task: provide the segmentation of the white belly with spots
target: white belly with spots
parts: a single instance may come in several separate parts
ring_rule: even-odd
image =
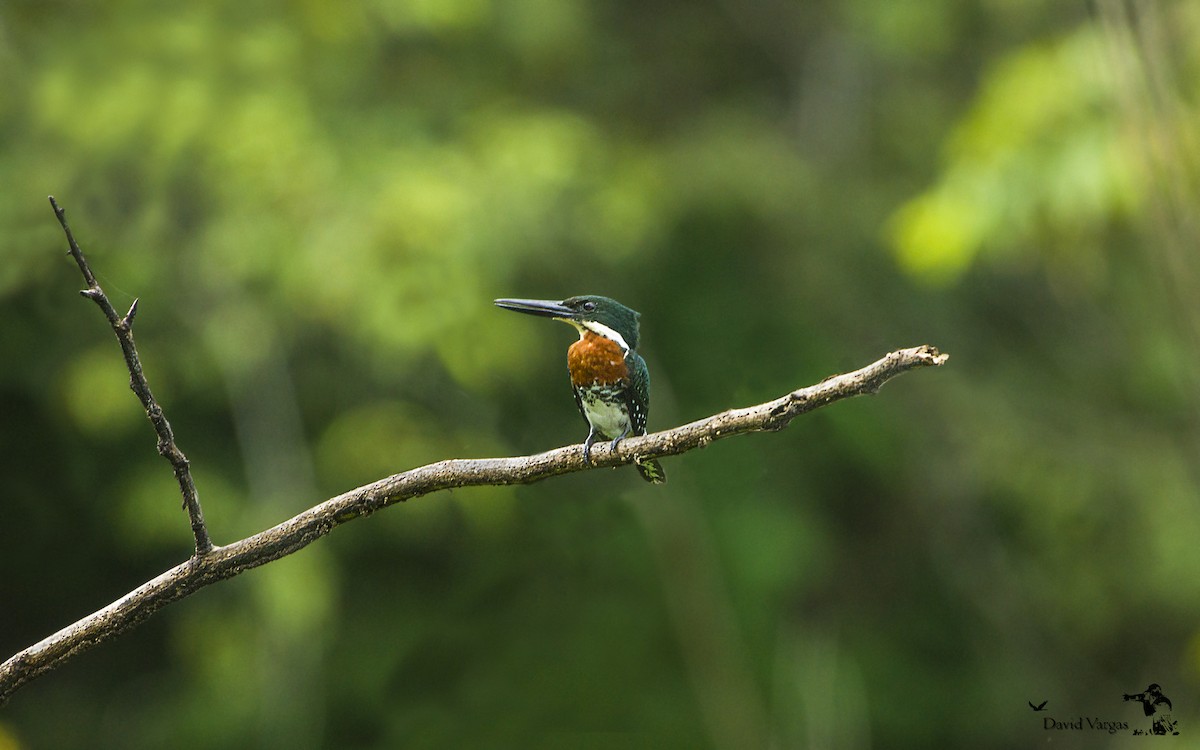
[[[609,439],[614,439],[626,432],[631,426],[623,405],[608,402],[600,398],[598,394],[586,394],[581,398],[587,420],[596,431]]]

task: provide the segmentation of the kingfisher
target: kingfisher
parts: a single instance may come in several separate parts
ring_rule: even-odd
[[[498,299],[493,302],[503,309],[551,318],[567,323],[577,329],[580,338],[568,348],[568,367],[577,407],[589,426],[589,432],[584,444],[584,462],[589,464],[592,445],[599,438],[610,440],[613,449],[628,435],[645,435],[649,403],[649,375],[647,366],[636,350],[639,337],[639,313],[610,298],[596,295],[582,295],[558,301],[525,299]],[[666,473],[656,459],[635,458],[635,466],[644,480],[657,484],[666,482]]]

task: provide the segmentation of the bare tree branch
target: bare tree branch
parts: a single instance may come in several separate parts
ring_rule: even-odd
[[[206,586],[293,553],[346,522],[409,499],[452,488],[525,484],[564,474],[631,463],[637,457],[661,457],[677,455],[733,435],[782,429],[799,415],[851,396],[874,393],[888,380],[912,369],[942,365],[949,356],[928,345],[895,351],[860,370],[830,377],[822,382],[755,406],[726,411],[682,426],[644,436],[625,438],[614,451],[606,444],[593,446],[590,465],[584,465],[581,444],[523,457],[445,460],[381,479],[328,500],[276,526],[203,555],[197,555],[167,571],[114,602],[11,657],[0,666],[0,706],[21,686],[74,656],[133,627],[164,606],[189,595]]]
[[[949,357],[928,345],[895,351],[860,370],[830,377],[821,382],[758,405],[730,410],[675,428],[643,436],[627,437],[614,450],[606,443],[593,447],[590,464],[584,464],[582,444],[524,457],[445,460],[397,474],[339,495],[267,530],[225,546],[214,547],[209,539],[186,458],[175,444],[171,427],[152,396],[141,367],[131,332],[138,301],[120,318],[94,277],[67,224],[64,212],[51,196],[50,200],[89,288],[81,292],[100,306],[120,342],[131,376],[131,387],[141,400],[158,435],[158,450],[173,466],[192,524],[196,546],[195,555],[104,607],[0,663],[0,706],[26,683],[70,658],[139,624],[161,608],[208,585],[291,554],[344,523],[402,501],[451,488],[526,484],[567,473],[628,464],[639,458],[674,456],[733,435],[782,429],[800,415],[842,399],[875,392],[890,379],[913,369],[942,365]]]
[[[64,211],[51,195],[49,201],[65,233],[72,256],[78,265],[88,286],[80,294],[96,302],[108,320],[120,344],[130,375],[130,387],[140,400],[158,436],[157,451],[172,465],[183,499],[183,506],[190,520],[197,556],[207,554],[213,547],[204,520],[196,488],[190,470],[188,459],[176,444],[172,429],[161,408],[154,398],[142,368],[132,333],[132,328],[138,307],[138,299],[134,300],[125,317],[120,317],[97,281],[67,223]]]

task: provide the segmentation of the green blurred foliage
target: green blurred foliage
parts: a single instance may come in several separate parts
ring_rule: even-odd
[[[1107,58],[1111,44],[1099,26],[1092,23],[1064,38],[1020,48],[997,63],[987,76],[971,111],[962,119],[948,141],[949,163],[937,186],[901,207],[893,226],[893,240],[900,262],[915,274],[948,281],[964,273],[985,246],[1012,251],[1045,238],[1056,240],[1076,274],[1094,277],[1098,272],[1093,245],[1110,220],[1118,220],[1136,210],[1138,198],[1146,193],[1148,184],[1136,184],[1137,151],[1120,142],[1137,134],[1120,132],[1117,99]]]
[[[24,688],[0,714],[0,747],[1018,747],[1050,739],[1025,704],[1048,699],[1055,714],[1141,719],[1119,696],[1161,682],[1188,736],[1200,725],[1200,516],[1195,446],[1200,435],[1200,269],[1193,209],[1200,197],[1200,11],[1194,3],[883,2],[610,4],[577,0],[438,0],[182,4],[14,1],[0,6],[0,503],[0,652],[14,653],[187,557],[191,540],[169,468],[158,456],[103,318],[73,294],[81,283],[44,196],[56,195],[116,306],[141,299],[136,333],[147,375],[189,457],[216,543],[253,533],[351,487],[443,457],[527,454],[582,439],[562,362],[569,329],[496,311],[493,297],[607,293],[640,310],[653,384],[652,429],[762,400],[925,341],[953,355],[947,367],[898,379],[879,396],[820,409],[779,434],[738,438],[669,461],[666,488],[645,487],[631,471],[589,472],[524,487],[443,492],[352,523],[294,556],[207,589]]]

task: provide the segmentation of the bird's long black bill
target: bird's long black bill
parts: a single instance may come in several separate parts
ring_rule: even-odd
[[[559,301],[526,299],[495,299],[494,304],[503,309],[551,318],[566,318],[571,317],[575,314],[573,310],[563,305]]]

